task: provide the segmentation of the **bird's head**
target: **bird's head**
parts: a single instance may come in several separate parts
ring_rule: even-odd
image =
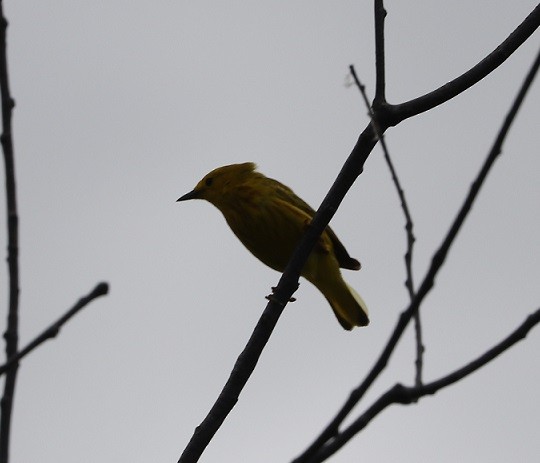
[[[193,190],[179,198],[177,201],[183,201],[191,199],[205,199],[219,208],[227,201],[228,192],[241,184],[254,173],[256,166],[253,162],[247,162],[245,163],[228,165],[214,169],[202,178],[197,184]]]

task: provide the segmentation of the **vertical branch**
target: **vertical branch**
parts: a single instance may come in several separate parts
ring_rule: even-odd
[[[384,30],[384,22],[386,15],[386,10],[384,9],[383,0],[375,0],[374,8],[375,18],[375,48],[376,70],[376,86],[374,102],[374,106],[378,106],[386,103],[385,86],[385,53]]]
[[[416,359],[415,360],[415,386],[419,387],[422,386],[423,359],[423,356],[425,349],[423,342],[422,329],[420,313],[419,308],[418,311],[413,314],[413,318],[415,331]]]
[[[7,321],[7,326],[4,336],[6,344],[6,357],[10,358],[17,354],[18,346],[18,314],[19,292],[18,239],[18,221],[16,195],[15,173],[11,124],[12,111],[15,103],[10,94],[7,67],[7,57],[6,32],[8,24],[3,12],[3,4],[0,0],[0,88],[2,111],[2,132],[0,139],[2,145],[5,165],[6,187],[8,241],[9,303]],[[9,440],[12,410],[18,363],[14,363],[6,374],[4,386],[4,391],[1,401],[0,432],[0,459],[1,463],[7,463],[9,452]]]

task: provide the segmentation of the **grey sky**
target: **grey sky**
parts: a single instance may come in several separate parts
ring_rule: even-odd
[[[265,305],[264,297],[280,276],[253,258],[233,236],[217,209],[204,202],[174,203],[214,166],[254,160],[262,172],[287,184],[316,209],[368,119],[357,89],[345,85],[349,63],[354,65],[372,95],[374,87],[372,2],[226,2],[58,1],[7,2],[10,78],[15,101],[14,128],[21,222],[21,341],[23,345],[99,281],[110,281],[112,294],[96,302],[22,364],[15,400],[12,447],[12,462],[174,462],[213,403]],[[240,401],[200,461],[209,462],[287,462],[303,450],[332,416],[377,357],[407,300],[403,259],[405,248],[404,219],[379,148],[374,151],[331,225],[363,269],[343,275],[364,298],[370,307],[372,325],[349,333],[341,330],[320,292],[302,280],[297,302],[288,306]],[[465,363],[504,337],[540,304],[539,238],[540,162],[538,157],[540,92],[536,81],[503,151],[423,310],[426,344],[425,379],[434,379]],[[472,377],[414,406],[389,408],[331,461],[427,462],[536,461],[540,453],[539,357],[540,333],[537,328],[529,338]],[[454,101],[388,131],[386,137],[412,209],[417,239],[414,269],[418,283],[486,153],[540,44],[538,32],[498,70]],[[480,60],[511,32],[536,5],[535,1],[387,1],[387,90],[392,103],[415,97],[447,82]],[[364,406],[397,381],[411,383],[414,374],[412,333],[407,333],[387,370],[367,397]]]

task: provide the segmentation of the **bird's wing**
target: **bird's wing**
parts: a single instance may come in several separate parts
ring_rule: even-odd
[[[360,270],[361,266],[360,262],[356,259],[350,256],[343,244],[339,240],[331,228],[329,226],[326,230],[333,244],[335,254],[339,264],[341,268],[353,270]]]
[[[280,199],[296,207],[308,215],[311,220],[315,214],[315,210],[299,197],[288,187],[276,180],[268,178],[275,188],[275,192]],[[329,226],[327,226],[326,231],[333,245],[335,255],[341,268],[353,270],[359,270],[361,266],[360,262],[356,259],[350,256],[346,249]]]

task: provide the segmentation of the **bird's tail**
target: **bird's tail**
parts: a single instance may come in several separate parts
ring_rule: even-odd
[[[342,279],[339,285],[333,284],[330,290],[324,291],[324,295],[330,304],[339,322],[344,329],[349,330],[356,326],[367,326],[369,322],[367,306],[359,294]]]

